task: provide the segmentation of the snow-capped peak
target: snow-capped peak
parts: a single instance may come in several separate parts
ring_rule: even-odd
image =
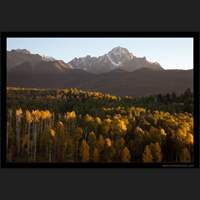
[[[69,62],[73,67],[75,70],[75,68],[82,69],[86,71],[98,74],[104,73],[116,69],[122,69],[126,71],[131,71],[131,72],[140,68],[145,68],[143,67],[150,68],[154,69],[161,68],[153,63],[148,62],[145,57],[141,58],[135,56],[131,53],[130,53],[128,49],[119,46],[114,48],[106,54],[103,55],[98,57],[93,57],[88,55],[84,57],[76,58]]]
[[[132,55],[128,50],[128,49],[118,46],[118,47],[113,48],[112,50],[107,53],[110,55],[120,56],[119,57],[130,55],[128,56]]]
[[[26,49],[15,49],[11,50],[11,52],[15,52],[25,54],[31,54],[31,52]]]
[[[109,56],[114,63],[124,63],[124,62],[132,60],[134,58],[133,54],[128,51],[128,49],[120,47],[121,46],[119,46],[114,48],[110,51],[109,51],[107,55]]]

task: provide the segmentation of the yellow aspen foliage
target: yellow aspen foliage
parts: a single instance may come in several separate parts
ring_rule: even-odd
[[[105,145],[108,147],[112,146],[112,142],[110,138],[106,138],[105,141]]]
[[[125,121],[121,120],[120,121],[119,126],[122,132],[126,132],[127,131],[127,127]]]
[[[55,130],[51,129],[48,131],[50,131],[50,135],[53,137],[55,137],[56,133]]]
[[[121,155],[121,161],[124,162],[129,162],[131,158],[131,155],[129,149],[126,147],[122,150]]]
[[[188,133],[186,137],[186,142],[191,145],[194,144],[194,139],[193,134],[189,133]]]
[[[76,115],[75,111],[71,111],[73,112],[67,112],[65,115],[65,119],[68,120],[75,120],[76,119]]]
[[[38,122],[39,121],[41,116],[41,112],[38,110],[33,110],[31,114],[32,114],[33,120],[33,121]]]
[[[180,162],[191,162],[191,156],[189,151],[188,148],[184,148],[181,153],[180,156]]]
[[[127,127],[125,121],[124,120],[115,118],[112,123],[112,132],[113,134],[120,133],[118,134],[123,134],[127,131]]]
[[[148,163],[153,162],[153,158],[149,144],[148,146],[147,144],[143,153],[143,157],[142,155],[143,159],[143,162]]]
[[[52,115],[48,110],[43,111],[39,112],[41,113],[41,118],[42,120],[46,119],[50,119]]]
[[[94,162],[98,162],[100,160],[100,156],[98,148],[95,148],[93,152],[92,159]]]
[[[156,162],[161,162],[162,160],[162,154],[160,145],[157,141],[155,144],[151,143],[150,146],[151,151],[153,156],[153,161]]]
[[[107,124],[111,124],[112,120],[109,118],[107,118],[103,121]]]
[[[75,133],[76,137],[80,138],[81,136],[82,138],[83,133],[83,129],[81,127],[77,127],[75,130]]]
[[[23,136],[22,141],[22,146],[24,149],[27,144],[28,146],[29,139],[28,135],[27,134]]]
[[[100,117],[96,117],[95,120],[95,121],[99,126],[102,122]]]
[[[62,128],[60,129],[64,128],[64,125],[62,121],[59,121],[57,125],[58,125],[58,128]]]
[[[100,127],[101,131],[101,133],[105,136],[107,136],[111,127],[111,121],[108,117],[108,119],[104,119]]]
[[[21,118],[23,113],[21,108],[20,108],[16,110],[16,117],[17,119]]]
[[[167,134],[163,128],[160,129],[160,134],[165,137],[166,135],[167,137]]]
[[[138,126],[135,128],[135,133],[139,136],[145,135],[144,134],[144,133],[143,129]]]
[[[89,145],[88,145],[86,140],[82,140],[80,148],[80,157],[82,162],[88,162],[90,157],[89,150]]]
[[[32,117],[31,113],[28,111],[26,111],[26,120],[28,123],[32,123],[33,120]]]
[[[88,114],[86,114],[84,118],[85,123],[86,122],[90,122],[94,120],[93,117]]]
[[[120,139],[115,140],[115,145],[116,149],[121,150],[123,148],[124,148],[126,142],[125,141],[123,137],[118,138]]]
[[[96,136],[94,132],[92,131],[91,131],[88,136],[88,141],[90,145],[94,145],[96,141]]]
[[[105,141],[103,136],[101,135],[100,135],[97,142],[97,146],[100,152],[104,149]]]
[[[179,128],[177,131],[178,138],[179,137],[182,139],[186,137],[187,133],[185,129],[186,128]]]
[[[91,161],[96,162],[117,162],[115,161],[127,162],[131,160],[134,162],[162,162],[163,158],[168,162],[189,162],[193,159],[194,147],[194,118],[189,105],[185,105],[185,100],[179,102],[179,100],[184,98],[177,99],[172,105],[168,104],[168,100],[172,101],[176,100],[176,96],[163,95],[138,98],[130,97],[118,97],[94,91],[95,92],[84,91],[74,88],[50,90],[44,89],[28,89],[10,88],[8,92],[7,126],[6,148],[9,161],[17,162],[21,161],[38,162],[87,162]],[[140,107],[134,107],[133,105],[146,107],[147,109]],[[33,110],[25,110],[29,108],[33,108]],[[161,107],[163,111],[159,111]],[[43,107],[44,109],[38,110]],[[66,101],[68,105],[65,105]]]

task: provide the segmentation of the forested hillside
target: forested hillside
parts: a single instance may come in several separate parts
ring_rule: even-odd
[[[39,89],[7,88],[7,161],[12,162],[130,162],[139,163],[143,162],[147,163],[158,162],[189,162],[193,161],[193,100],[191,91],[189,90],[178,96],[174,93],[163,95],[156,95],[142,98],[122,97],[115,96],[98,92],[92,92],[75,89],[63,89],[57,90]]]

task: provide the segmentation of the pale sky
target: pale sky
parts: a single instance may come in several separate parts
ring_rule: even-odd
[[[50,56],[63,61],[67,62],[71,61],[74,57],[83,57],[87,55],[95,56],[97,57],[105,54],[113,48],[119,46],[126,48],[137,57],[146,57],[148,61],[160,63],[163,68],[168,69],[193,69],[193,38],[7,38],[7,50],[16,49],[26,49],[35,54],[37,53],[43,55]]]

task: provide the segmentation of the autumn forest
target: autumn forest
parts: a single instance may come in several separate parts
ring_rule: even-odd
[[[102,163],[113,162],[152,163],[172,163],[193,162],[193,147],[194,143],[193,134],[193,95],[189,88],[182,94],[169,93],[165,95],[161,94],[135,98],[129,96],[121,97],[94,91],[84,91],[76,88],[60,89],[30,89],[7,87],[7,135],[6,139],[7,155],[7,162],[26,162],[30,163],[35,162],[43,163],[94,162],[98,162]]]

